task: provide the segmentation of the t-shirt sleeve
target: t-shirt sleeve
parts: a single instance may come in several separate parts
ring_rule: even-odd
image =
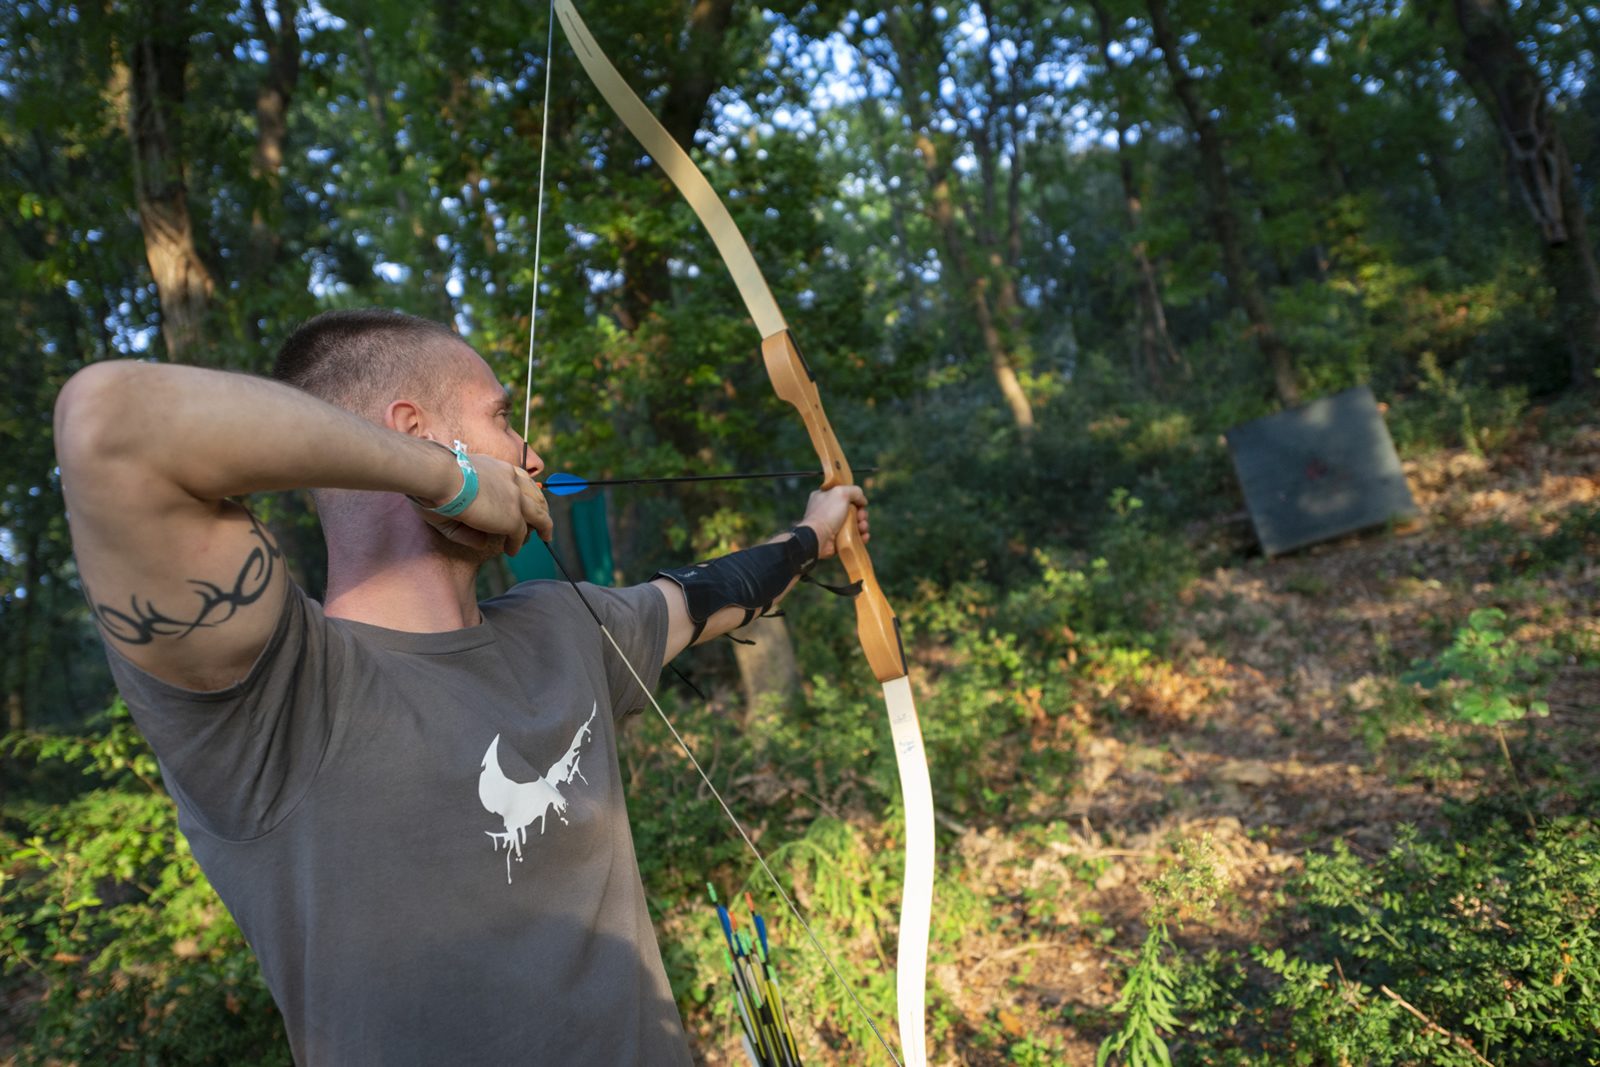
[[[648,583],[617,589],[582,583],[583,594],[617,642],[626,658],[626,664],[602,634],[602,654],[612,700],[613,718],[618,719],[647,707],[648,697],[640,683],[654,690],[663,669],[667,630],[667,607],[661,591]],[[627,664],[637,670],[637,681]]]
[[[287,581],[284,606],[278,624],[247,676],[233,685],[216,691],[190,691],[164,681],[137,667],[108,642],[108,656],[115,681],[136,722],[156,753],[167,786],[186,816],[212,835],[235,841],[261,836],[280,823],[306,794],[328,747],[334,724],[328,692],[329,680],[338,674],[339,644],[332,636],[320,606],[293,583]]]

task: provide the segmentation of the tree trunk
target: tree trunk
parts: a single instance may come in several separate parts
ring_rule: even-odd
[[[780,616],[755,619],[749,626],[735,632],[735,636],[754,644],[734,644],[734,655],[738,668],[745,707],[745,727],[758,729],[773,704],[786,701],[799,690],[799,672],[791,638],[785,620]]]
[[[1113,41],[1109,17],[1101,0],[1093,0],[1093,9],[1098,26],[1103,59],[1112,80],[1116,115],[1113,125],[1115,140],[1114,147],[1131,241],[1130,253],[1136,273],[1135,295],[1138,325],[1137,363],[1147,381],[1159,391],[1164,388],[1168,368],[1187,368],[1170,335],[1158,275],[1148,252],[1148,245],[1139,235],[1142,224],[1142,204],[1132,162],[1125,143],[1128,103],[1110,52]]]
[[[1175,34],[1169,22],[1165,0],[1146,0],[1155,39],[1172,80],[1174,93],[1193,127],[1201,160],[1203,178],[1210,198],[1209,223],[1222,253],[1223,267],[1229,286],[1246,315],[1256,343],[1268,365],[1278,399],[1287,407],[1300,403],[1300,392],[1292,356],[1275,330],[1260,283],[1248,266],[1238,214],[1234,207],[1221,136],[1199,95],[1195,82],[1182,63]]]
[[[257,135],[252,161],[252,173],[264,190],[252,214],[251,272],[257,279],[265,276],[282,254],[280,180],[286,150],[288,110],[300,71],[300,43],[296,27],[297,7],[295,0],[278,0],[276,5],[278,26],[274,31],[263,0],[251,0],[250,6],[260,39],[267,52],[268,62],[257,90],[256,111]]]
[[[1504,0],[1452,0],[1463,38],[1460,67],[1501,133],[1515,185],[1540,230],[1544,248],[1545,273],[1556,293],[1558,318],[1568,349],[1572,385],[1593,388],[1600,346],[1600,277],[1588,231],[1586,216],[1568,153],[1551,111],[1547,91],[1539,73],[1519,47]]]
[[[40,591],[37,561],[40,544],[40,532],[35,523],[29,523],[22,533],[23,543],[12,548],[19,551],[24,560],[21,586],[7,613],[9,644],[5,672],[6,706],[6,730],[13,734],[22,732],[27,727],[36,654],[33,615]]]
[[[1007,71],[1007,93],[1001,94],[993,60],[984,64],[989,95],[987,117],[984,122],[985,136],[978,142],[985,159],[983,169],[986,224],[978,230],[987,253],[988,277],[997,280],[997,309],[1007,356],[1006,368],[1012,381],[1017,381],[1018,350],[1027,346],[1017,281],[1021,268],[1022,242],[1021,188],[1025,167],[1025,140],[1017,128],[1016,118],[1022,107],[1017,83],[1029,77],[1029,68],[1021,68],[1023,49],[1017,49],[1018,58]],[[1025,441],[1034,428],[1036,417],[1018,381],[1014,397],[1002,382],[1001,388]],[[1007,153],[1003,238],[991,223],[1002,211],[997,191],[1000,152]],[[996,21],[990,0],[979,0],[986,36],[992,42],[1000,42],[1003,30]],[[991,132],[996,128],[1004,143],[1002,149]]]
[[[216,283],[197,251],[188,203],[181,118],[189,56],[188,21],[183,6],[168,0],[147,0],[135,20],[136,30],[126,45],[126,122],[132,148],[134,185],[147,258],[158,292],[164,341],[170,361],[187,363],[198,358],[205,338],[205,318]]]

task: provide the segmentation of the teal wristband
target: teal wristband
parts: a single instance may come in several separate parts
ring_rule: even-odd
[[[424,510],[447,517],[459,516],[475,499],[478,493],[479,483],[478,476],[467,454],[465,445],[459,441],[455,441],[452,450],[463,477],[463,483],[457,494],[449,501],[437,507],[424,508]]]

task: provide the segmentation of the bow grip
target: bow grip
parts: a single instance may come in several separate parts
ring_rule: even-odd
[[[852,507],[836,541],[838,556],[852,582],[861,582],[861,592],[854,598],[859,639],[874,674],[881,683],[907,676],[898,622],[876,578],[873,566],[856,526],[856,509]],[[777,395],[795,407],[803,421],[822,466],[824,489],[853,483],[853,474],[822,407],[814,377],[788,330],[782,330],[762,339],[763,360]]]
[[[881,683],[907,676],[898,622],[875,576],[874,569],[856,525],[856,509],[852,506],[835,544],[839,558],[852,582],[861,582],[861,591],[854,599],[857,616],[858,637],[874,674]]]

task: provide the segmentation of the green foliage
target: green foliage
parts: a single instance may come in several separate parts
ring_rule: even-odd
[[[1130,1067],[1171,1067],[1170,1051],[1160,1032],[1176,1030],[1180,1024],[1175,1015],[1177,973],[1165,957],[1172,944],[1165,923],[1157,922],[1150,929],[1112,1011],[1126,1017],[1118,1030],[1101,1043],[1096,1059],[1097,1067],[1102,1067],[1117,1056]]]
[[[876,962],[893,958],[893,921],[899,896],[900,851],[870,848],[858,830],[834,818],[819,818],[801,836],[766,851],[767,860],[806,917],[807,924],[837,962],[873,1021],[894,1018],[894,975]],[[876,1049],[879,1042],[799,923],[775,895],[760,868],[742,859],[722,866],[733,874],[713,870],[714,880],[734,889],[729,909],[742,919],[744,894],[750,892],[767,920],[775,966],[791,1013],[809,1023],[795,1032],[804,1056],[814,1033],[837,1048]],[[674,987],[700,1003],[729,997],[724,937],[713,913],[700,907],[695,935],[669,947],[667,959]],[[959,914],[962,895],[957,891],[949,900]],[[859,967],[851,960],[873,959],[874,965]]]
[[[1369,678],[1373,692],[1360,704],[1358,718],[1360,736],[1369,749],[1375,753],[1382,751],[1392,733],[1424,721],[1428,715],[1431,701],[1428,693],[1416,685],[1385,676]]]
[[[1404,679],[1430,688],[1443,686],[1447,692],[1447,706],[1454,717],[1470,725],[1493,726],[1522,719],[1527,715],[1547,716],[1549,707],[1541,700],[1527,698],[1531,679],[1550,658],[1549,650],[1524,647],[1504,631],[1505,613],[1497,608],[1483,608],[1472,611],[1466,625],[1458,630],[1451,645],[1437,657],[1417,663]]]
[[[78,735],[12,735],[6,746],[11,755],[79,771],[85,786],[64,803],[8,804],[2,837],[8,865],[0,875],[0,933],[7,982],[42,986],[25,1061],[124,1064],[289,1063],[280,1019],[241,935],[205,880],[176,825],[176,808],[159,785],[156,764],[119,700],[89,734]]]
[[[1197,570],[1193,554],[1180,537],[1158,527],[1147,518],[1142,499],[1119,487],[1107,499],[1108,517],[1087,553],[1064,553],[1035,548],[1033,556],[1038,578],[1007,599],[1001,614],[1007,628],[1030,634],[1056,632],[1097,647],[1154,648],[1162,644],[1169,607]]]
[[[1069,701],[1064,677],[1036,654],[1032,641],[1001,620],[975,627],[972,620],[994,613],[983,590],[963,585],[929,606],[919,629],[932,640],[949,643],[961,669],[949,671],[921,716],[937,792],[954,811],[999,814],[1025,802],[1034,789],[1067,791],[1075,764],[1070,747],[1028,743],[1032,737],[1049,738],[1063,722]],[[944,753],[960,754],[960,758],[940,758]]]
[[[1161,642],[1163,625],[1180,589],[1194,577],[1197,569],[1190,549],[1180,536],[1151,522],[1143,513],[1143,499],[1120,487],[1112,491],[1107,503],[1113,517],[1094,540],[1095,559],[1086,608],[1091,622],[1084,630],[1101,633],[1116,643],[1148,647]]]
[[[1416,392],[1394,407],[1389,422],[1398,448],[1411,451],[1460,446],[1479,456],[1503,443],[1521,426],[1527,406],[1526,388],[1467,383],[1461,374],[1447,372],[1430,352],[1420,362],[1421,379]]]
[[[1074,678],[1091,664],[1136,673],[1163,642],[1167,609],[1194,572],[1194,559],[1182,541],[1147,521],[1139,498],[1118,489],[1109,500],[1109,517],[1090,554],[1039,549],[1033,553],[1034,574],[1002,597],[982,584],[967,582],[928,591],[905,616],[917,620],[914,637],[943,646],[960,669],[943,674],[923,720],[938,792],[956,810],[1002,813],[1030,794],[1068,795],[1076,765],[1072,747],[1061,741],[1073,728]],[[829,716],[832,699],[831,685],[818,677],[812,703]],[[959,759],[939,758],[946,753],[960,753]]]
[[[1007,1049],[1008,1062],[1019,1067],[1055,1067],[1063,1062],[1063,1052],[1060,1040],[1038,1035],[1033,1035],[1011,1043]]]
[[[1427,836],[1403,826],[1396,846],[1378,860],[1366,861],[1338,842],[1330,853],[1309,856],[1304,874],[1288,888],[1296,906],[1295,926],[1307,932],[1292,949],[1255,947],[1247,967],[1236,953],[1213,953],[1183,968],[1179,1009],[1195,1034],[1207,1035],[1224,1059],[1197,1055],[1193,1062],[1312,1065],[1343,1062],[1379,1065],[1476,1063],[1467,1045],[1495,1064],[1584,1063],[1600,1055],[1600,859],[1600,829],[1591,819],[1557,819],[1532,834],[1509,824],[1489,806],[1463,811],[1449,835]]]
[[[1502,578],[1517,575],[1544,575],[1578,561],[1600,557],[1600,505],[1579,505],[1570,506],[1563,512],[1550,532],[1541,536],[1531,536],[1525,531],[1500,522],[1487,524],[1481,535],[1504,555],[1496,574]]]
[[[1373,997],[1369,991],[1338,978],[1339,968],[1332,965],[1313,963],[1278,950],[1255,949],[1251,954],[1257,964],[1278,981],[1269,1001],[1273,1009],[1290,1019],[1294,1041],[1285,1043],[1286,1063],[1301,1065],[1352,1062],[1377,1063],[1405,1063],[1421,1052],[1428,1062],[1435,1062],[1445,1043],[1428,1030],[1401,1055],[1393,1030],[1403,1026],[1402,1008],[1387,999]]]
[[[1221,901],[1226,885],[1220,859],[1209,834],[1195,840],[1184,840],[1179,843],[1176,861],[1144,887],[1155,903],[1150,916],[1153,921],[1180,920],[1211,911]]]

